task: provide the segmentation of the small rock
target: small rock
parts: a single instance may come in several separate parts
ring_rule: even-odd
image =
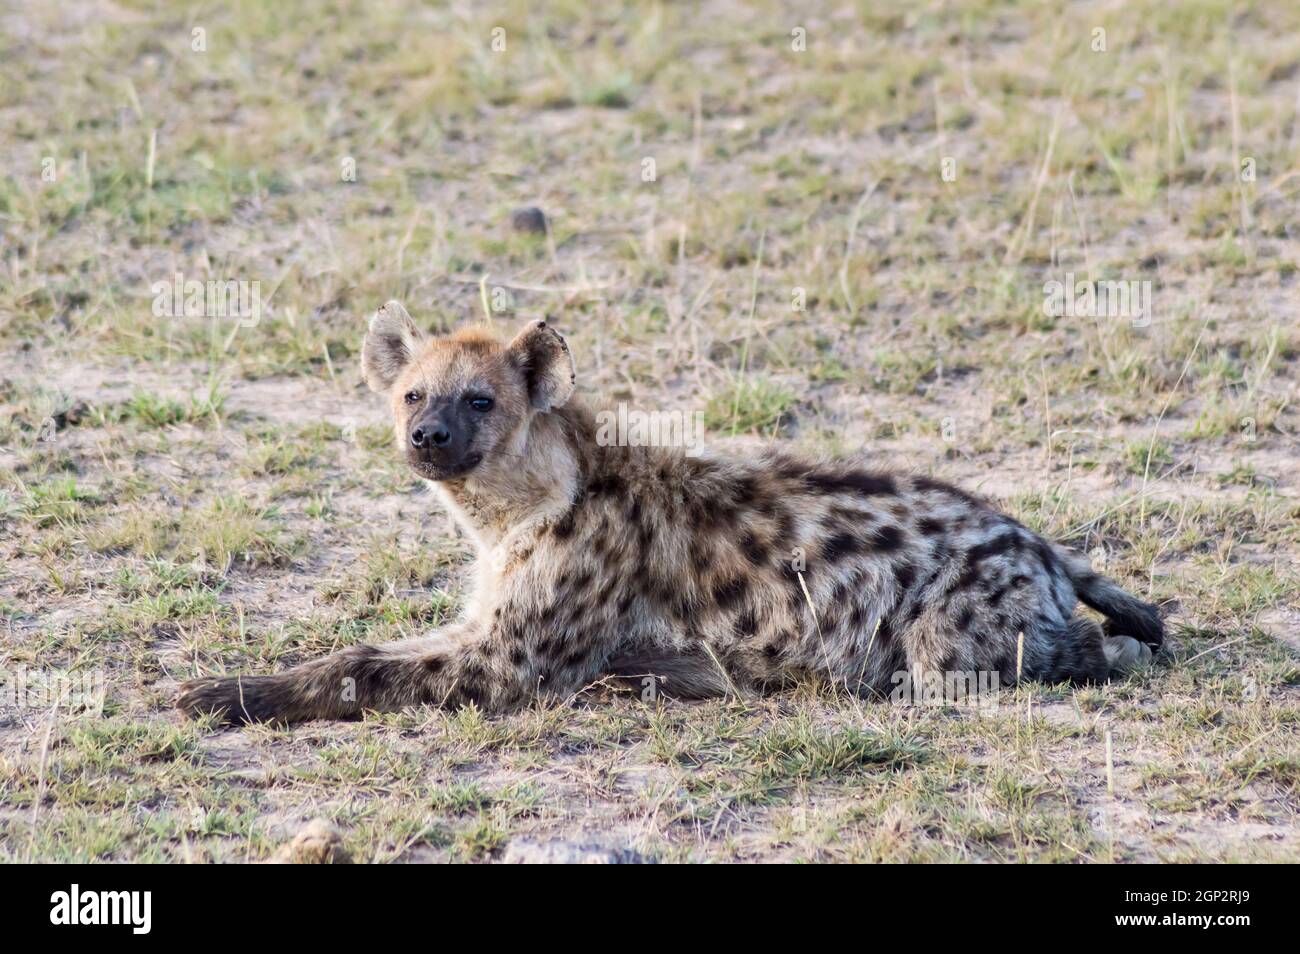
[[[547,231],[547,218],[541,209],[534,206],[516,208],[511,214],[511,225],[514,231],[527,234],[545,235]]]
[[[352,861],[343,846],[340,833],[327,819],[317,818],[312,820],[287,844],[281,846],[267,863],[274,864],[346,864]]]
[[[60,430],[80,424],[86,417],[89,411],[89,407],[85,401],[77,401],[70,406],[60,411],[53,416],[56,427]]]
[[[642,864],[647,862],[639,853],[627,848],[610,848],[595,844],[558,841],[542,842],[525,839],[515,839],[508,845],[503,861],[507,864]]]

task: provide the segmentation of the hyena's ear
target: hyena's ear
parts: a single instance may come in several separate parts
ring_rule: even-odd
[[[362,354],[362,367],[366,382],[373,391],[383,394],[389,390],[398,376],[415,354],[422,337],[403,305],[395,300],[384,304],[370,320],[369,329],[363,343]]]
[[[575,366],[566,342],[546,321],[536,321],[523,330],[507,347],[506,352],[512,362],[523,374],[528,390],[530,403],[533,408],[544,412],[563,406],[573,393],[576,379]]]

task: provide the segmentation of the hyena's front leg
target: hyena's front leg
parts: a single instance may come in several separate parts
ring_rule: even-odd
[[[281,722],[356,718],[366,709],[388,711],[419,704],[456,706],[471,702],[495,708],[520,696],[518,681],[481,665],[487,641],[471,626],[453,626],[429,636],[381,645],[355,646],[274,675],[200,678],[183,683],[176,705],[188,717],[215,714],[221,723]]]

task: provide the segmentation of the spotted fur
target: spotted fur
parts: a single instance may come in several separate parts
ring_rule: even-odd
[[[1107,679],[1107,637],[1095,622],[1074,616],[1078,599],[1107,616],[1110,637],[1131,636],[1157,649],[1164,637],[1158,612],[1092,571],[1080,555],[1041,537],[972,495],[929,477],[880,472],[850,461],[816,463],[773,449],[755,456],[687,455],[672,448],[601,446],[592,412],[572,396],[575,371],[566,344],[546,323],[535,323],[508,345],[477,329],[425,341],[398,303],[389,303],[374,318],[362,352],[366,378],[392,404],[397,439],[415,472],[427,477],[477,547],[473,590],[460,622],[423,638],[376,646],[357,646],[272,676],[204,678],[184,685],[178,704],[188,715],[214,712],[225,721],[334,719],[419,704],[507,711],[540,696],[569,697],[600,677],[657,678],[666,694],[688,697],[768,690],[811,675],[857,692],[888,691],[896,672],[995,670],[1004,684],[1023,678],[1085,682]],[[422,426],[444,428],[447,449],[412,448],[411,435]],[[490,395],[491,410],[474,411],[463,395]]]

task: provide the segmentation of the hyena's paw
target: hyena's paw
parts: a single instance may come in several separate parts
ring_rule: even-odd
[[[207,677],[188,681],[182,684],[175,705],[187,718],[196,719],[210,715],[215,716],[218,724],[226,725],[272,721],[281,718],[281,708],[278,703],[279,689],[276,676],[240,676],[236,677]]]
[[[1117,635],[1107,637],[1103,643],[1103,651],[1112,674],[1123,674],[1144,668],[1151,663],[1153,656],[1150,646],[1129,636]]]

